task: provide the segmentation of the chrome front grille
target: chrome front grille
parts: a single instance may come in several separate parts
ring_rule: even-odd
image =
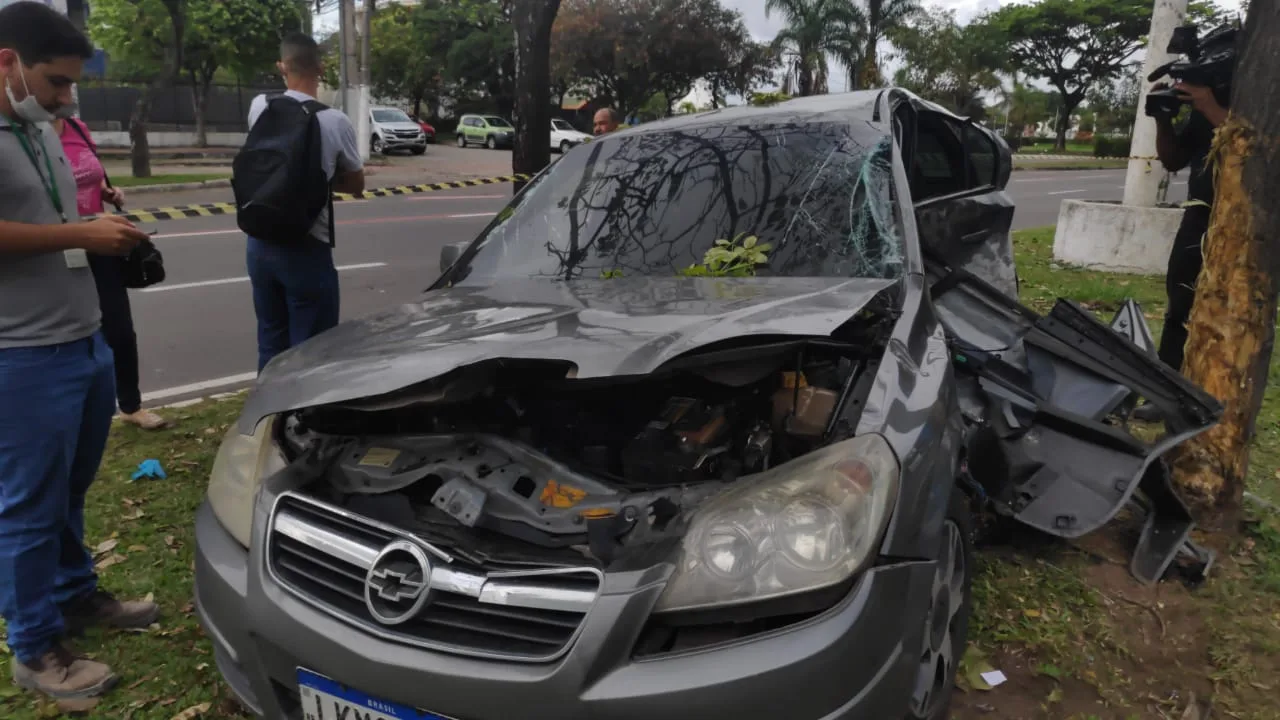
[[[320,609],[384,639],[460,654],[530,662],[551,661],[563,654],[572,643],[599,590],[601,574],[593,568],[501,571],[470,566],[396,529],[297,494],[286,494],[277,501],[268,530],[267,564],[272,577],[287,590]],[[412,562],[394,562],[412,557],[428,559],[426,578]],[[423,587],[424,598],[401,596]],[[394,580],[387,586],[388,570]]]

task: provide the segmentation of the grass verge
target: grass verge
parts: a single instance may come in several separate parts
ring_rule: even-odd
[[[201,182],[230,178],[229,174],[159,174],[146,178],[137,178],[129,176],[113,177],[112,184],[122,188],[141,187],[156,185]]]
[[[1013,157],[1013,170],[1093,170],[1120,169],[1128,167],[1128,161],[1121,159],[1105,159],[1083,158],[1079,160],[1037,160],[1023,159],[1017,156]]]
[[[987,666],[1003,670],[1010,681],[986,692],[964,679],[952,707],[956,720],[1128,720],[1132,718],[1183,718],[1188,704],[1213,700],[1216,716],[1256,720],[1280,718],[1280,525],[1273,516],[1254,518],[1246,534],[1225,546],[1209,584],[1193,592],[1171,582],[1152,589],[1142,588],[1127,575],[1128,544],[1107,541],[1069,545],[1020,536],[1008,547],[985,548],[979,555],[971,652],[962,665],[964,678]],[[165,611],[159,628],[140,634],[92,633],[77,644],[124,674],[122,686],[85,714],[91,718],[141,720],[239,718],[213,663],[212,651],[194,616],[191,601],[193,542],[191,519],[201,500],[218,441],[239,410],[239,397],[169,411],[175,427],[155,434],[117,426],[88,505],[88,542],[97,555],[104,587],[127,596],[153,594]],[[1015,241],[1025,303],[1044,312],[1059,295],[1080,301],[1107,319],[1126,297],[1137,298],[1155,330],[1164,307],[1160,278],[1103,274],[1056,266],[1052,260],[1052,229],[1017,232]],[[1280,379],[1274,375],[1260,423],[1250,485],[1255,492],[1274,499],[1280,458]],[[0,718],[27,720],[56,716],[58,707],[9,685],[6,672],[0,679]],[[165,480],[129,480],[138,463],[150,458],[159,459],[170,476]]]

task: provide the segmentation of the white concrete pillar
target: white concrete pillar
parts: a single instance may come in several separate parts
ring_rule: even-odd
[[[1174,29],[1184,23],[1189,0],[1155,0],[1141,80],[1137,116],[1132,135],[1132,144],[1125,185],[1123,204],[1128,206],[1153,207],[1161,200],[1161,187],[1168,174],[1156,158],[1156,123],[1144,113],[1147,92],[1150,86],[1145,78],[1156,68],[1174,59],[1166,50]]]
[[[351,88],[351,95],[356,99],[353,109],[355,115],[352,119],[357,135],[358,145],[362,159],[367,162],[371,155],[371,142],[372,128],[370,116],[371,100],[370,87],[362,85]]]

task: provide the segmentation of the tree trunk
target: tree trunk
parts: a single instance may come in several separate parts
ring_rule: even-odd
[[[1249,452],[1268,377],[1275,332],[1280,254],[1275,251],[1275,239],[1280,236],[1280,211],[1275,202],[1275,189],[1280,186],[1280,4],[1272,0],[1253,0],[1247,19],[1232,98],[1232,113],[1218,132],[1210,162],[1216,164],[1217,186],[1210,226],[1204,245],[1204,267],[1198,279],[1195,300],[1188,327],[1188,346],[1197,349],[1186,356],[1183,373],[1225,404],[1222,422],[1177,449],[1172,458],[1176,481],[1183,494],[1199,512],[1201,524],[1211,529],[1230,530],[1238,520],[1248,469]]]
[[[196,121],[196,147],[203,148],[208,147],[207,128],[207,115],[213,76],[212,72],[203,77],[197,78],[195,73],[192,73],[192,88],[194,104],[194,113]]]
[[[870,89],[879,84],[877,57],[877,48],[880,32],[880,26],[883,0],[867,0],[867,40],[864,52],[855,83],[859,89]]]
[[[151,106],[153,89],[150,85],[142,89],[135,103],[130,120],[131,158],[132,175],[136,178],[151,178],[150,151],[147,124]]]
[[[517,0],[512,9],[516,40],[515,80],[516,132],[512,161],[514,174],[534,175],[549,165],[551,159],[549,143],[551,127],[550,50],[552,29],[560,4],[560,0]],[[519,192],[526,183],[522,181],[515,183],[514,191]]]

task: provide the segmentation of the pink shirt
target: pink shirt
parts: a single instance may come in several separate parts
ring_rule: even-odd
[[[74,175],[77,189],[77,206],[81,216],[96,215],[104,212],[104,205],[101,195],[106,172],[94,153],[96,148],[87,143],[71,125],[80,121],[73,119],[66,119],[60,139]],[[89,136],[89,130],[81,123],[80,128]]]

